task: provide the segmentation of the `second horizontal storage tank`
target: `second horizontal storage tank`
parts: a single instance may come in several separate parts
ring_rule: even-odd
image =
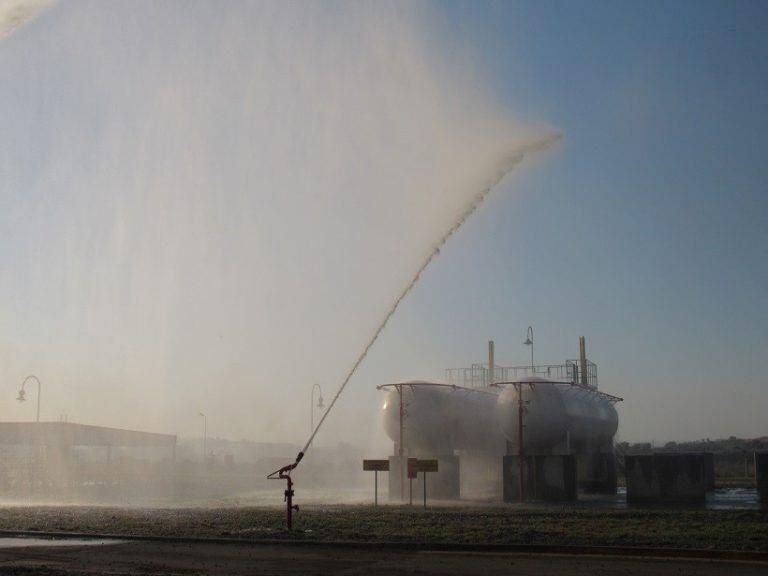
[[[590,451],[611,447],[618,425],[618,415],[610,397],[584,386],[533,377],[495,387],[473,389],[428,382],[407,382],[391,386],[382,406],[383,425],[387,434],[397,445],[400,432],[400,389],[403,396],[403,424],[404,444],[408,453],[424,455],[451,454],[455,451],[504,451],[504,439],[516,450],[518,435],[518,388],[522,388],[524,434],[523,443],[525,449],[548,453],[568,440],[572,451]]]
[[[516,382],[506,383],[496,403],[496,419],[508,441],[517,449],[519,429],[519,398],[522,393],[523,409],[523,445],[525,449],[546,452],[569,440],[571,450],[580,451],[610,447],[618,427],[618,415],[611,398],[587,387],[570,383],[557,382],[537,377],[529,377]]]

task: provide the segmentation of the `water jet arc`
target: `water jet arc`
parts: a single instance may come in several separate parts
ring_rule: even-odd
[[[443,235],[434,246],[413,277],[396,299],[352,366],[302,449],[298,454],[294,462],[268,475],[273,478],[283,478],[291,473],[298,465],[311,445],[317,433],[330,413],[338,399],[387,324],[398,308],[400,304],[418,282],[421,275],[440,252],[441,248],[475,211],[488,195],[505,176],[525,160],[549,148],[562,139],[562,134],[554,131],[534,141],[520,146],[513,151],[488,185],[475,195],[460,216]]]

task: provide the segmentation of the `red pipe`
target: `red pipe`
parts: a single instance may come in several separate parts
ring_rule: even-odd
[[[292,498],[294,494],[294,490],[292,489],[293,483],[290,475],[286,476],[287,484],[287,488],[285,491],[285,500],[287,504],[286,513],[287,529],[292,531],[292,518],[293,510],[299,511],[299,505],[292,505]]]

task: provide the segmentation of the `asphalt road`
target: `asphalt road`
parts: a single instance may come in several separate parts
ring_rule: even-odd
[[[534,555],[495,553],[466,553],[415,551],[376,551],[324,546],[238,545],[132,541],[114,544],[7,547],[0,548],[0,575],[21,575],[34,574],[43,576],[99,574],[122,575],[180,575],[203,574],[235,576],[249,574],[298,575],[342,574],[371,576],[399,574],[454,575],[463,574],[485,576],[497,574],[543,576],[663,575],[685,576],[734,575],[764,576],[768,571],[768,565],[759,563],[551,555]]]

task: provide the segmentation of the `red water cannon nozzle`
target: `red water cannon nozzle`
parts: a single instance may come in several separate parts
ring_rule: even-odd
[[[291,473],[298,465],[304,455],[304,452],[299,452],[294,463],[285,466],[273,472],[266,477],[269,479],[283,479],[287,481],[287,486],[284,492],[284,500],[286,503],[286,523],[288,531],[292,529],[292,517],[293,511],[299,512],[299,506],[292,503],[292,500],[295,493],[293,489],[293,481],[291,477]]]

